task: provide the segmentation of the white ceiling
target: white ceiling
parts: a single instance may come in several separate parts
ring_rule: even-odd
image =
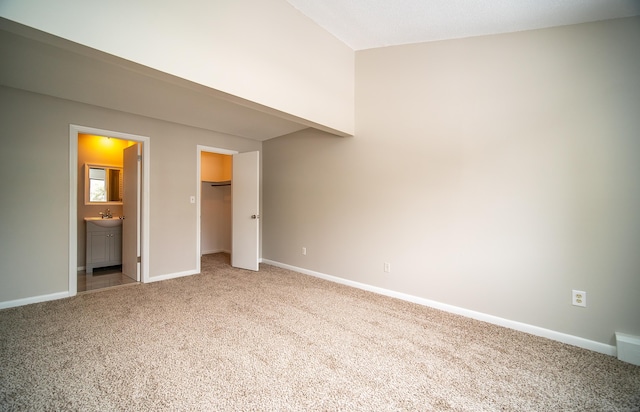
[[[286,0],[292,5],[354,50],[359,50],[397,45],[520,31],[640,15],[640,0],[320,0]]]

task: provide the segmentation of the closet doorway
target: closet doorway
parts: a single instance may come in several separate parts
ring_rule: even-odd
[[[197,217],[197,271],[200,272],[201,254],[224,252],[231,254],[231,266],[257,271],[259,267],[259,151],[239,153],[235,151],[198,145],[197,150]]]
[[[218,153],[201,151],[200,205],[200,255],[219,253],[231,254],[232,238],[232,219],[231,186],[232,156]]]

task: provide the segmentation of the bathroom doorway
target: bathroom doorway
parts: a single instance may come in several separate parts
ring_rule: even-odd
[[[148,279],[148,233],[149,141],[147,137],[80,126],[70,125],[71,166],[70,217],[69,295],[74,295],[78,292],[131,283],[144,282]]]

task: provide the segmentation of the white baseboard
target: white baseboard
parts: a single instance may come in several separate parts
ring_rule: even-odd
[[[456,314],[523,332],[557,341],[612,356],[617,356],[617,351],[615,346],[610,345],[555,331],[463,308],[411,295],[390,290],[322,273],[301,268],[267,259],[259,259],[263,263],[319,278],[387,296]],[[70,297],[69,291],[0,302],[0,309],[4,309],[36,303]],[[198,274],[196,270],[185,271],[150,277],[146,282],[154,282]]]
[[[0,302],[0,309],[22,306],[35,303],[66,298],[71,296],[69,291],[25,298],[2,302]],[[195,270],[188,271],[179,272],[151,277],[144,282],[147,283],[171,279],[192,275],[201,273]]]
[[[615,332],[618,352],[618,359],[625,362],[640,366],[640,337],[620,332]]]
[[[398,292],[313,271],[266,259],[262,259],[263,263],[286,269],[364,290],[395,298],[471,318],[557,341],[611,356],[616,356],[617,352],[616,347],[602,343],[563,333],[491,315],[443,303],[407,294]]]
[[[217,249],[213,250],[202,250],[201,252],[201,256],[204,255],[208,254],[221,253],[226,253],[230,254],[231,252],[230,250],[222,249]]]
[[[37,303],[54,300],[70,297],[69,291],[64,291],[66,292],[61,292],[50,294],[31,297],[19,299],[8,301],[0,302],[0,309],[3,309],[15,307],[22,306],[30,304]]]
[[[194,270],[173,273],[156,276],[150,277],[144,283],[148,283],[160,281],[172,279],[187,276],[194,275],[200,273],[200,272],[194,269]]]

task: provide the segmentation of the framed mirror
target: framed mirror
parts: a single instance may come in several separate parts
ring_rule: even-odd
[[[122,205],[122,167],[105,165],[85,164],[85,205]]]

